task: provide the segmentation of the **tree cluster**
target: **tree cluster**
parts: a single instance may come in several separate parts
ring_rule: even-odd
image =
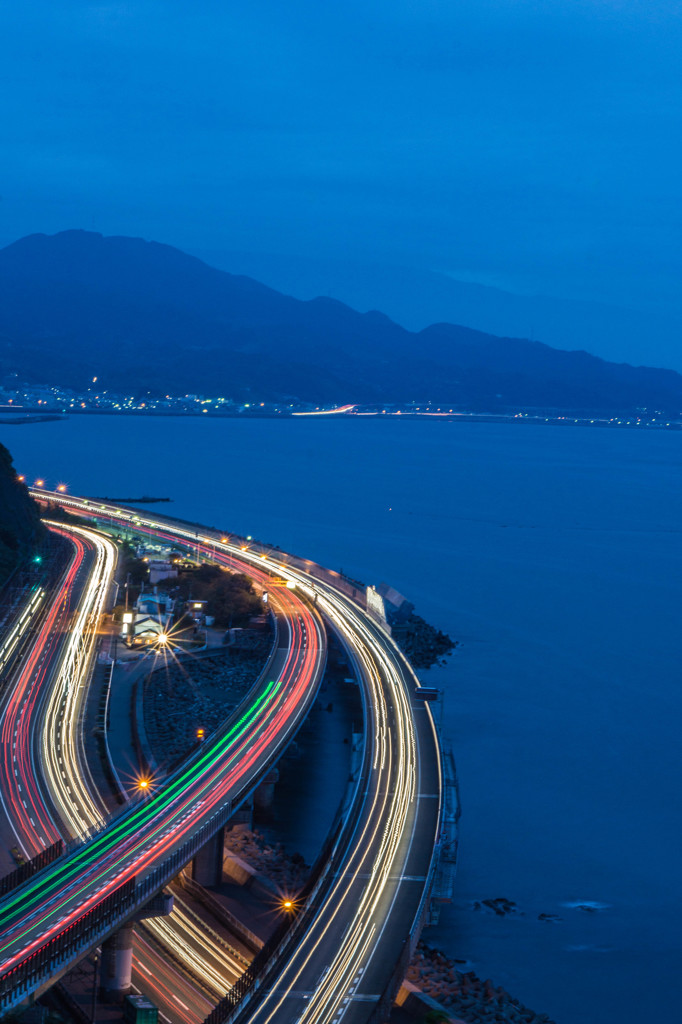
[[[114,619],[120,622],[125,606],[124,601],[127,585],[127,603],[129,608],[133,606],[143,589],[149,578],[149,569],[148,564],[137,556],[136,551],[132,543],[127,540],[119,541],[119,569],[117,576],[119,583],[119,602],[113,610]]]
[[[72,526],[93,527],[92,521],[76,514],[57,503],[48,501],[44,509],[41,513],[41,518],[65,523]]]
[[[131,542],[126,540],[122,542],[119,549],[119,553],[121,569],[121,578],[125,581],[130,576],[130,582],[135,588],[142,588],[147,581],[149,576],[149,568],[147,563],[142,559],[137,556],[135,549]]]
[[[46,539],[47,533],[40,522],[38,505],[30,497],[25,485],[17,476],[10,453],[4,446],[0,444],[0,586],[20,562],[30,557]]]
[[[206,613],[214,617],[217,628],[237,627],[246,625],[249,619],[262,613],[262,602],[254,591],[251,581],[247,576],[230,572],[217,566],[205,564],[194,570],[183,571],[178,579],[177,594],[186,601],[207,601]]]

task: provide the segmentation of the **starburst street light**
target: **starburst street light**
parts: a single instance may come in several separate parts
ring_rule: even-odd
[[[150,797],[157,789],[158,781],[148,768],[143,768],[141,765],[137,770],[129,773],[123,773],[124,777],[125,786],[131,797],[136,794],[144,798]]]
[[[135,787],[138,792],[144,795],[150,794],[155,787],[154,780],[151,776],[141,775],[135,779]]]

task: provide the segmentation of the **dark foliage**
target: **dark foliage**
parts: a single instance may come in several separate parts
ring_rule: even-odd
[[[149,575],[149,568],[147,563],[142,559],[137,556],[134,546],[128,541],[123,541],[119,547],[120,569],[121,579],[125,582],[129,575],[130,582],[134,587],[138,588],[142,586],[147,582]]]
[[[30,556],[31,552],[45,539],[45,530],[40,521],[39,507],[31,498],[25,485],[17,479],[10,452],[0,444],[0,586],[4,582],[21,560]]]
[[[244,575],[229,572],[216,566],[205,564],[195,570],[183,572],[179,578],[177,594],[185,600],[203,600],[207,601],[206,612],[215,617],[215,625],[220,628],[245,626],[249,619],[262,613],[262,602],[254,591],[250,579]]]
[[[41,514],[41,518],[62,522],[72,525],[92,528],[93,524],[92,521],[71,512],[63,506],[53,502],[48,502],[44,510]]]

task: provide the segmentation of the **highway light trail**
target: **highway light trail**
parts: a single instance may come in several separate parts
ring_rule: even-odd
[[[388,635],[353,603],[330,586],[258,552],[198,536],[198,550],[222,552],[276,572],[316,600],[318,608],[327,616],[352,653],[364,686],[373,761],[365,805],[348,856],[323,905],[275,985],[275,994],[265,997],[251,1019],[246,1009],[244,1017],[260,1024],[276,1024],[287,1019],[305,1024],[333,1024],[345,1015],[382,939],[400,890],[400,880],[412,848],[416,819],[415,797],[418,762],[418,751],[409,694],[419,683]],[[303,1006],[285,1007],[285,1003],[298,991],[313,989]],[[429,822],[433,830],[427,860],[428,865],[436,839],[438,813]],[[430,728],[439,779],[433,789],[442,790],[435,732]],[[318,970],[314,985],[301,982],[304,975],[314,974],[321,964],[327,965],[320,979]],[[412,888],[423,884],[416,875]]]
[[[184,977],[162,952],[155,943],[150,941],[144,933],[136,931],[135,936],[134,948],[137,961],[138,977],[142,982],[140,986],[151,998],[154,1003],[163,1009],[165,1015],[184,1024],[196,1024],[197,1020],[203,1021],[215,1004],[216,996],[210,996],[204,991],[198,991],[196,983]]]
[[[57,923],[63,927],[75,920],[91,905],[95,905],[108,891],[112,891],[129,878],[150,870],[156,859],[168,853],[190,828],[189,817],[209,798],[215,803],[214,787],[225,788],[218,773],[228,765],[235,770],[241,755],[254,757],[243,738],[256,721],[265,732],[271,728],[271,710],[280,685],[270,681],[258,698],[227,734],[193,765],[171,781],[160,791],[114,822],[108,829],[31,882],[6,897],[0,908],[0,957],[19,942],[24,935],[60,912],[64,915]],[[0,970],[9,970],[17,956],[0,962]],[[42,934],[26,949],[19,950],[23,955],[47,936]],[[192,785],[191,797],[186,795]]]
[[[0,645],[0,673],[4,672],[6,667],[31,624],[33,618],[45,599],[45,592],[42,587],[36,587],[26,602],[17,621],[9,629],[7,635]]]
[[[192,976],[200,981],[204,989],[211,992],[214,1002],[223,997],[239,975],[244,971],[247,965],[243,959],[237,959],[233,951],[228,950],[225,943],[214,939],[206,922],[194,914],[184,905],[176,906],[170,918],[160,918],[146,924],[154,924],[153,934],[190,972]],[[225,978],[229,970],[230,979]]]
[[[188,838],[207,819],[230,800],[269,759],[291,733],[313,693],[319,676],[322,648],[320,626],[311,611],[294,595],[288,595],[296,612],[287,618],[288,644],[276,677],[266,682],[238,720],[226,732],[215,734],[189,765],[165,782],[161,788],[129,811],[123,813],[96,836],[4,900],[0,910],[0,971],[6,972],[82,916],[91,907],[130,878],[140,879]]]
[[[85,781],[91,779],[83,747],[83,739],[79,724],[87,688],[98,625],[116,564],[116,547],[108,538],[80,527],[71,527],[61,530],[55,524],[51,524],[55,532],[61,532],[79,546],[86,540],[95,551],[95,563],[84,586],[84,593],[71,623],[65,649],[60,662],[56,683],[50,689],[41,737],[43,774],[59,813],[71,836],[81,835],[93,826],[101,826],[104,822],[103,807],[93,799],[94,784],[87,785]]]
[[[368,967],[389,917],[414,825],[414,808],[417,749],[407,688],[395,658],[386,655],[387,646],[378,627],[368,628],[367,619],[349,601],[315,582],[319,606],[351,649],[367,689],[366,710],[371,719],[373,759],[366,804],[348,853],[316,917],[269,993],[254,1010],[252,1020],[258,1024],[295,1020],[302,1024],[329,1024],[340,1020],[349,1008],[357,986]],[[314,967],[317,980],[302,1006],[285,1005],[299,992],[312,987],[302,977]],[[288,570],[301,586],[310,586],[310,579]],[[319,965],[327,965],[319,977]]]
[[[323,888],[311,916],[302,915],[296,941],[267,990],[255,990],[253,1007],[248,998],[237,1019],[255,1024],[354,1024],[367,1018],[390,980],[389,966],[398,962],[422,904],[438,832],[441,781],[437,739],[429,709],[412,707],[411,692],[418,682],[387,633],[338,589],[245,544],[236,545],[175,522],[142,517],[130,511],[67,498],[61,503],[87,515],[188,546],[233,568],[250,564],[249,575],[272,573],[315,601],[342,639],[361,680],[366,714],[366,737],[372,752],[353,800],[351,820],[336,854],[333,873],[323,879]],[[176,775],[163,786],[170,803],[157,807],[155,820],[144,820],[144,811],[158,798],[156,794],[117,821],[119,846],[115,852],[107,844],[116,837],[111,826],[82,850],[83,862],[64,860],[82,873],[69,891],[74,875],[64,876],[65,894],[59,896],[50,870],[45,872],[47,891],[27,892],[33,902],[27,913],[0,917],[0,969],[25,957],[29,949],[43,943],[57,920],[57,930],[84,910],[74,906],[83,891],[97,892],[97,898],[135,873],[139,876],[182,839],[215,765],[196,761],[186,770],[198,773],[195,784]],[[262,740],[260,765],[266,763],[265,749],[276,729],[276,709],[283,697],[264,688],[258,693],[263,705],[246,711],[249,720],[233,724],[224,749],[216,751],[217,735],[208,740],[227,776],[259,761],[254,747]],[[176,1014],[181,1024],[192,1024],[188,1004]],[[314,624],[305,623],[297,643],[307,642]],[[305,616],[292,615],[288,629],[299,630]],[[428,746],[430,763],[419,756],[423,743]],[[139,840],[125,830],[139,828]]]
[[[12,825],[18,841],[27,856],[36,854],[60,836],[67,840],[103,823],[95,787],[84,756],[82,728],[82,701],[85,695],[100,616],[116,560],[116,548],[107,536],[80,527],[50,524],[52,531],[65,537],[75,549],[52,606],[60,615],[50,614],[36,641],[26,672],[20,676],[9,703],[9,710],[21,707],[20,730],[23,748],[42,749],[42,758],[30,756],[20,758],[10,779],[36,810],[32,816],[16,802]],[[214,1001],[222,997],[245,967],[222,943],[213,940],[204,926],[202,959],[194,947],[199,941],[199,919],[178,900],[170,919],[149,920],[144,927],[158,938],[209,990]],[[210,1005],[195,982],[193,1000],[190,996],[193,982],[183,977],[173,959],[166,964],[157,948],[142,935],[136,935],[136,969],[145,988],[150,988],[148,977],[174,976],[174,984],[187,989],[185,996],[195,1011],[189,1021],[203,1020]],[[30,677],[36,658],[45,668],[32,687],[38,698],[29,704],[25,699],[24,675]],[[60,813],[59,829],[53,821],[42,789],[46,785]],[[55,633],[59,656],[45,662],[47,645]],[[80,582],[77,604],[72,598],[71,588],[87,569],[87,579]],[[184,1021],[188,1012],[179,1012],[174,1001],[171,1009],[162,1001],[162,1007]],[[41,818],[45,825],[38,836],[34,831],[34,815]],[[28,619],[26,610],[11,635]]]
[[[26,857],[30,858],[61,836],[48,808],[36,779],[34,766],[36,755],[34,743],[36,722],[43,698],[46,679],[54,669],[53,658],[69,618],[74,582],[83,565],[86,555],[86,546],[80,538],[74,538],[74,553],[50,603],[30,652],[23,665],[15,675],[14,683],[3,708],[0,736],[2,747],[3,781],[0,793],[7,818]]]

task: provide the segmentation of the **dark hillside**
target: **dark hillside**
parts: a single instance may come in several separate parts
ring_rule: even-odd
[[[44,528],[40,522],[38,507],[29,496],[26,486],[18,480],[9,450],[0,444],[0,586],[4,583],[21,559],[28,556],[38,543],[42,540]]]
[[[0,376],[15,373],[23,380],[85,388],[96,375],[102,389],[132,394],[197,393],[246,401],[345,403],[435,401],[488,411],[511,406],[544,406],[629,411],[646,406],[676,417],[682,409],[682,376],[674,372],[607,362],[580,351],[563,351],[523,339],[497,337],[457,325],[437,324],[413,334],[376,311],[362,314],[331,298],[298,301],[248,278],[219,271],[171,247],[134,238],[108,237],[85,231],[68,231],[54,236],[32,235],[0,250]]]

